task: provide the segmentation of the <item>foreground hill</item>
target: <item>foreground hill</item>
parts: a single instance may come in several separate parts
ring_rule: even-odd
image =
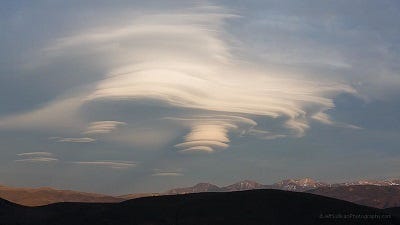
[[[244,225],[275,225],[292,224],[301,225],[324,224],[374,224],[378,225],[393,224],[399,224],[396,218],[381,210],[321,196],[305,193],[276,190],[250,190],[252,191],[189,194],[183,195],[170,195],[141,198],[118,203],[60,203],[38,207],[29,207],[17,206],[12,203],[5,201],[0,202],[0,218],[1,224],[14,225],[34,225],[39,224],[43,225],[52,224],[63,225],[72,224],[76,225],[91,224],[101,225],[105,224],[122,225],[162,225]]]
[[[392,208],[388,208],[384,209],[385,212],[390,214],[398,218],[400,218],[400,207],[390,207]]]
[[[28,206],[36,206],[45,205],[58,202],[120,202],[125,199],[115,197],[98,194],[65,190],[58,190],[50,188],[18,188],[12,187],[0,186],[0,198],[2,198],[15,203]]]
[[[352,202],[363,205],[379,208],[386,208],[391,207],[400,206],[400,186],[388,186],[366,185],[354,185],[352,186],[324,187],[319,188],[307,191],[307,192],[334,198]]]

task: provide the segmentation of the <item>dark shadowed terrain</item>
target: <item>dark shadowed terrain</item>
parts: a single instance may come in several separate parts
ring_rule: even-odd
[[[382,210],[358,205],[344,201],[306,193],[292,192],[277,190],[249,190],[251,191],[211,193],[201,193],[181,195],[171,195],[140,198],[119,203],[58,203],[50,205],[37,207],[24,207],[4,200],[0,201],[0,225],[12,225],[17,224],[21,225],[52,224],[62,225],[66,224],[83,225],[101,225],[105,224],[114,225],[136,224],[145,225],[180,225],[244,225],[282,225],[293,224],[297,225],[328,224],[374,224],[378,225],[391,224],[398,224],[397,218]]]
[[[384,209],[384,211],[396,217],[400,218],[400,207],[390,207],[392,208],[388,208]]]

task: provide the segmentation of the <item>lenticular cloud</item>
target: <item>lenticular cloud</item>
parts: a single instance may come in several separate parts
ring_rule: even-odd
[[[94,29],[61,39],[47,49],[51,52],[74,55],[78,51],[91,52],[109,67],[105,73],[105,77],[97,82],[92,90],[81,96],[84,104],[95,101],[127,101],[156,100],[178,109],[192,109],[195,114],[163,119],[173,121],[189,130],[187,134],[181,138],[182,142],[174,146],[183,152],[199,151],[210,152],[229,147],[230,135],[254,135],[262,138],[269,139],[291,136],[302,137],[309,128],[311,119],[326,124],[334,124],[325,111],[334,107],[332,97],[343,92],[354,92],[353,88],[330,79],[310,80],[303,75],[279,73],[265,69],[257,69],[249,63],[243,63],[243,59],[233,53],[229,44],[231,37],[222,29],[225,21],[236,16],[225,12],[219,8],[208,8],[184,13],[159,14],[135,19],[131,25],[116,25],[106,30]],[[85,133],[109,133],[124,122],[91,123]],[[281,129],[275,130],[260,126],[255,118],[269,118],[280,122]]]

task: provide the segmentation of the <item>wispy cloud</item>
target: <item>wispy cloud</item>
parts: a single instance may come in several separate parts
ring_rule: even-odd
[[[26,157],[50,157],[54,155],[53,153],[47,152],[24,152],[26,153],[21,153],[17,154],[17,156]]]
[[[30,162],[34,163],[47,162],[57,162],[58,160],[57,158],[45,157],[31,157],[33,158],[19,159],[14,161],[17,162]]]
[[[107,160],[105,161],[84,161],[72,162],[73,164],[89,166],[93,166],[104,167],[114,169],[127,169],[132,168],[137,166],[137,163],[136,163],[132,161],[111,161]]]
[[[53,153],[47,152],[26,152],[24,153],[20,153],[16,155],[21,158],[23,159],[20,159],[14,161],[16,162],[22,162],[41,163],[55,162],[59,161],[54,155]]]
[[[151,176],[167,177],[168,176],[184,176],[183,169],[179,168],[180,169],[173,169],[169,170],[163,169],[156,169],[152,170],[154,171],[152,175]]]
[[[126,125],[126,123],[117,121],[96,121],[98,122],[94,122],[90,123],[90,124],[84,133],[85,134],[104,134],[109,133],[115,130],[118,126],[125,125]]]
[[[86,137],[80,138],[70,138],[56,137],[52,137],[49,139],[55,140],[57,142],[64,142],[81,143],[88,143],[96,141],[96,139]]]
[[[152,174],[152,176],[181,176],[185,175],[183,173],[171,172],[160,172]]]

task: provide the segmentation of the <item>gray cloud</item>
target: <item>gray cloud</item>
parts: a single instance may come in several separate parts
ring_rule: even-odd
[[[180,176],[184,176],[183,169],[181,168],[177,168],[179,169],[155,169],[153,170],[153,174],[150,176],[161,177],[166,177],[170,176],[173,177]]]
[[[72,162],[73,164],[89,166],[93,166],[104,167],[114,169],[127,169],[132,168],[137,166],[137,163],[130,161],[111,161],[108,160],[104,161],[84,161]]]
[[[59,160],[55,158],[45,157],[33,157],[31,158],[15,160],[15,162],[30,162],[34,163],[51,162],[56,162]]]
[[[171,172],[160,172],[152,174],[152,176],[164,176],[162,177],[167,176],[181,176],[185,175],[183,173]]]
[[[47,152],[24,152],[26,153],[21,153],[17,154],[17,156],[26,157],[50,157],[54,155],[53,153]]]
[[[41,163],[58,162],[59,160],[55,157],[53,153],[47,152],[28,152],[24,153],[20,153],[16,155],[24,159],[13,160],[16,162],[26,162],[37,163]]]

